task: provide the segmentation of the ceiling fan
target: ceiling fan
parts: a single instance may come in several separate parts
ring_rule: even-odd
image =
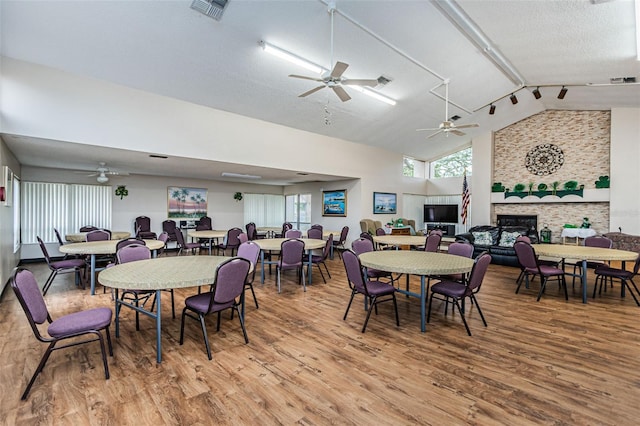
[[[443,122],[441,122],[438,128],[430,128],[418,129],[415,131],[431,131],[436,130],[436,132],[431,134],[427,138],[431,138],[439,134],[444,132],[447,138],[450,132],[458,136],[463,136],[466,134],[458,129],[478,127],[479,125],[476,123],[472,123],[456,126],[453,122],[449,120],[449,114],[448,109],[449,105],[448,90],[449,81],[448,79],[443,82],[445,86],[445,118]]]
[[[128,172],[124,172],[115,170],[107,167],[105,162],[99,162],[97,167],[95,171],[86,176],[94,177],[95,176],[98,183],[105,183],[109,181],[108,175],[117,176],[128,176],[129,174]],[[86,173],[84,172],[77,172],[80,173]]]
[[[342,86],[354,85],[355,86],[365,86],[374,87],[379,84],[378,79],[348,79],[341,77],[350,64],[338,61],[333,64],[334,15],[335,7],[335,3],[329,3],[328,10],[331,16],[331,22],[330,59],[333,66],[331,70],[324,73],[320,78],[291,74],[290,77],[321,82],[322,84],[306,92],[302,93],[299,97],[305,97],[314,93],[326,87],[331,88],[341,101],[345,102],[352,99]]]

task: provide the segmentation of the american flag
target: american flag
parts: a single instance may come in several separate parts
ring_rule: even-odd
[[[462,213],[461,211],[462,224],[466,224],[468,215],[468,209],[470,201],[470,194],[467,182],[466,170],[463,175],[462,198]]]

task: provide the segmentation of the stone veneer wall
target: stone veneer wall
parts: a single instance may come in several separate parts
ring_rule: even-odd
[[[611,118],[610,111],[573,111],[551,110],[537,114],[496,132],[494,136],[494,155],[493,182],[500,182],[506,187],[511,189],[519,182],[527,187],[531,181],[536,189],[539,183],[545,183],[551,188],[552,181],[559,181],[561,190],[563,184],[570,180],[574,180],[587,189],[593,189],[600,175],[610,175],[610,128]],[[559,242],[562,227],[566,222],[580,226],[583,217],[588,217],[594,230],[599,234],[609,231],[609,204],[605,202],[591,203],[526,203],[492,204],[492,220],[496,221],[496,214],[538,214],[539,230],[546,223],[552,231],[553,242]],[[536,176],[525,168],[525,155],[534,147],[546,143],[558,145],[564,153],[564,165],[552,175]]]

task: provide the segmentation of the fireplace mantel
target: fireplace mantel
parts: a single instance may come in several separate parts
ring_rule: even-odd
[[[537,196],[527,196],[523,198],[515,196],[505,197],[505,193],[491,193],[491,203],[496,204],[546,203],[581,203],[604,202],[610,202],[610,190],[608,189],[583,189],[583,197],[575,195],[566,195],[561,198],[557,196],[549,195],[541,198]]]

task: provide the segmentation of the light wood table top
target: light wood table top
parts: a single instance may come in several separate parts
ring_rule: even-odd
[[[585,260],[590,260],[605,261],[609,260],[618,261],[635,261],[638,256],[638,253],[622,250],[587,246],[555,244],[535,244],[533,246],[537,255],[559,258],[567,258]]]
[[[363,266],[378,269],[385,271],[417,275],[444,275],[460,273],[469,273],[473,267],[474,260],[469,258],[442,253],[438,253],[421,251],[376,251],[359,254],[360,260]]]
[[[95,254],[114,254],[116,251],[116,246],[119,240],[109,240],[86,242],[82,242],[66,244],[59,247],[59,251],[63,253],[76,255]],[[144,240],[147,247],[151,250],[157,250],[164,247],[164,242],[157,240],[151,240]]]
[[[207,239],[224,238],[227,234],[228,231],[224,230],[189,230],[187,233],[188,236],[194,238],[203,238]]]
[[[287,238],[272,238],[270,239],[261,239],[252,241],[259,245],[262,250],[271,251],[280,251],[282,242],[287,240]],[[319,249],[324,248],[326,243],[324,240],[316,239],[301,238],[300,240],[304,242],[305,246],[305,250]]]
[[[72,233],[64,235],[66,241],[75,243],[80,242],[86,242],[86,236],[87,232],[79,232],[77,233]],[[119,240],[128,238],[132,235],[130,232],[122,231],[111,231],[111,240]]]
[[[109,287],[121,289],[152,290],[192,287],[211,284],[215,281],[216,267],[223,262],[232,258],[225,256],[174,256],[170,257],[163,257],[120,264],[100,272],[99,277],[101,283]]]
[[[373,236],[374,242],[380,244],[398,246],[405,245],[420,246],[424,246],[426,242],[426,236],[419,236],[403,235],[393,234],[391,235],[377,236]]]
[[[282,227],[257,227],[256,230],[258,232],[264,232],[262,233],[269,232],[278,232],[282,231]]]

